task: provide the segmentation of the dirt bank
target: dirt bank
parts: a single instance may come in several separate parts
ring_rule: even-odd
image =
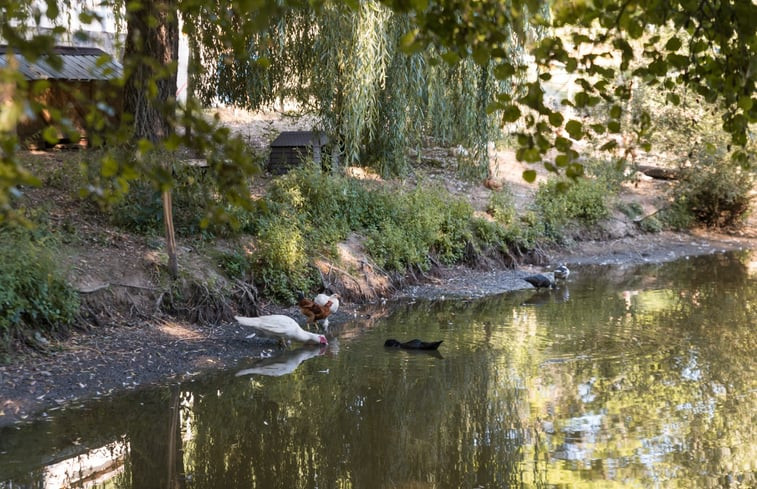
[[[180,381],[205,370],[227,368],[256,357],[275,354],[277,345],[247,338],[251,331],[234,324],[212,319],[233,314],[251,315],[252,308],[262,314],[286,313],[304,322],[298,310],[252,300],[255,291],[226,279],[206,253],[235,243],[213,243],[214,250],[193,247],[192,243],[180,242],[179,261],[188,276],[199,277],[197,294],[207,293],[201,280],[217,284],[227,280],[234,302],[209,295],[199,297],[212,305],[192,321],[175,320],[192,314],[164,315],[164,304],[170,300],[161,279],[162,247],[160,240],[124,233],[85,209],[64,184],[57,191],[51,178],[50,185],[27,192],[29,206],[47,206],[50,228],[75,229],[74,239],[61,245],[60,258],[70,269],[68,280],[82,293],[85,303],[107,304],[110,308],[94,307],[88,326],[62,339],[42,338],[39,349],[26,349],[8,365],[0,365],[0,426],[41,416],[46,412],[75,402],[157,382]],[[373,321],[389,309],[385,302],[413,297],[436,298],[444,296],[480,297],[531,286],[520,279],[525,275],[563,263],[573,266],[604,264],[618,266],[669,261],[685,256],[757,247],[757,222],[751,221],[740,235],[722,235],[703,232],[644,234],[633,220],[618,212],[591,231],[593,240],[585,235],[563,248],[543,250],[533,264],[510,269],[494,264],[473,269],[462,267],[438,268],[426,276],[393,283],[384,274],[365,271],[370,261],[362,251],[359,239],[349,239],[340,245],[340,263],[318,263],[327,283],[335,283],[361,300],[347,300],[332,321],[331,335],[339,337],[341,326],[357,321]],[[429,163],[399,184],[405,187],[423,182],[441,184],[454,195],[467,197],[478,213],[484,214],[493,190],[480,183],[456,179],[455,152],[432,147],[424,157]],[[526,166],[516,161],[511,151],[493,151],[491,165],[491,177],[511,190],[517,210],[526,210],[537,187],[527,184],[520,178]],[[640,205],[644,215],[651,215],[664,204],[668,182],[644,179],[626,186],[619,199]],[[259,118],[228,123],[233,130],[243,135],[254,146],[266,145],[281,129],[290,128]],[[54,175],[61,175],[65,162],[54,154],[40,154],[44,167]],[[256,180],[254,190],[262,192],[273,177],[267,174]],[[378,178],[361,170],[353,169],[355,178]],[[344,270],[360,270],[360,276],[338,272],[339,265]],[[546,178],[540,169],[539,179]]]
[[[156,321],[114,326],[105,324],[94,331],[76,331],[66,340],[50,346],[49,352],[28,351],[12,365],[0,366],[0,384],[2,391],[0,398],[0,426],[45,416],[46,411],[87,399],[100,397],[154,383],[187,379],[204,370],[227,368],[252,358],[275,354],[277,348],[275,343],[246,338],[251,332],[235,324],[196,324],[160,319]],[[568,249],[556,250],[548,256],[551,264],[565,262],[572,266],[604,264],[618,266],[669,261],[682,257],[757,247],[754,238],[704,234],[661,233],[597,242],[583,242]],[[401,300],[411,297],[438,298],[442,296],[478,297],[528,287],[521,277],[543,267],[526,267],[513,270],[473,270],[461,267],[437,269],[426,283],[404,287],[385,300]],[[331,335],[339,336],[340,326],[350,321],[365,321],[366,311],[374,318],[388,307],[380,299],[377,303],[360,305],[345,304],[332,320]],[[299,311],[269,305],[262,313],[286,313],[299,318]]]

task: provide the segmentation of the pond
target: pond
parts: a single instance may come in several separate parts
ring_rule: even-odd
[[[694,258],[666,264],[635,267],[588,267],[574,270],[567,284],[554,291],[520,291],[474,300],[460,299],[391,304],[388,316],[341,325],[339,334],[327,348],[295,348],[271,359],[253,359],[241,369],[203,374],[181,384],[155,386],[47,413],[47,419],[0,430],[0,488],[85,487],[288,488],[669,488],[757,487],[757,331],[756,257],[742,253]],[[437,352],[413,352],[383,348],[385,338],[444,340]]]

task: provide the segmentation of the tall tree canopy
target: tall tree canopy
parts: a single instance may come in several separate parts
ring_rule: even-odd
[[[630,75],[645,83],[670,91],[669,102],[675,104],[681,102],[672,90],[681,84],[701,95],[706,101],[718,103],[722,111],[723,129],[731,134],[733,145],[746,147],[750,124],[757,121],[757,102],[754,91],[757,64],[755,35],[757,7],[751,0],[609,1],[588,2],[558,0],[550,4],[549,15],[534,14],[529,21],[546,29],[546,35],[530,49],[539,77],[525,82],[518,97],[499,93],[490,109],[501,110],[503,121],[523,120],[526,129],[519,135],[518,158],[531,162],[543,161],[548,150],[554,148],[561,154],[555,160],[556,167],[564,167],[569,176],[582,173],[572,141],[595,135],[620,132],[624,101],[632,96],[630,85],[622,83],[624,73],[632,69]],[[522,24],[525,12],[541,12],[545,4],[537,0],[505,2],[493,0],[471,3],[461,0],[437,2],[388,0],[387,4],[400,11],[413,11],[417,28],[404,38],[409,51],[421,50],[430,45],[440,46],[451,60],[471,56],[478,64],[493,63],[496,76],[506,78],[527,68],[512,64],[505,54],[506,40],[503,27],[518,29]],[[580,88],[571,99],[562,100],[560,105],[580,109],[604,104],[607,108],[606,121],[587,127],[578,119],[565,119],[560,110],[545,103],[544,82],[550,79],[550,70],[558,65],[576,76]],[[643,114],[635,122],[635,133],[642,139],[649,127],[649,115]],[[746,165],[755,157],[742,148],[733,155],[741,164]],[[536,175],[529,171],[525,176],[531,180]],[[561,129],[571,138],[560,136]],[[558,170],[547,161],[547,167]]]
[[[624,81],[631,76],[670,92],[669,103],[679,102],[672,88],[685,86],[721,108],[723,127],[731,136],[735,158],[746,166],[753,157],[745,150],[751,124],[757,120],[754,86],[757,69],[755,22],[757,7],[751,0],[603,1],[590,2],[522,0],[437,0],[382,0],[395,14],[370,1],[318,2],[251,0],[208,3],[190,0],[175,4],[193,43],[199,47],[222,46],[223,56],[211,61],[224,63],[224,70],[244,78],[256,69],[260,92],[245,84],[243,90],[251,105],[275,92],[268,84],[291,80],[278,88],[306,85],[322,94],[331,91],[332,101],[321,100],[321,109],[335,132],[352,132],[359,144],[378,142],[390,131],[414,135],[411,125],[433,114],[433,104],[417,105],[425,117],[413,118],[414,107],[402,105],[419,89],[429,97],[435,90],[427,77],[460,73],[479,78],[458,79],[458,85],[476,79],[479,87],[494,87],[483,109],[505,123],[520,122],[518,157],[527,162],[543,162],[548,168],[574,176],[582,174],[574,141],[623,130],[623,102],[631,97],[633,87]],[[197,116],[198,111],[180,107],[160,90],[152,90],[148,93],[185,131],[139,145],[144,152],[158,146],[171,150],[182,144],[203,152],[231,201],[245,203],[244,177],[253,167],[240,142],[229,139],[227,131]],[[20,145],[12,129],[22,114],[37,112],[28,98],[28,84],[9,63],[0,72],[4,95],[0,123],[0,206],[7,212],[19,185],[39,183],[20,166],[15,155]],[[50,34],[32,34],[28,27],[46,16],[53,20],[70,1],[9,1],[2,12],[2,36],[12,52],[34,60],[48,51],[65,27],[61,25]],[[263,52],[283,54],[276,43],[291,43],[299,35],[302,49],[308,39],[332,39],[334,43],[313,44],[306,52],[283,52],[300,60],[318,54],[325,56],[306,73],[286,64],[273,64]],[[556,65],[577,76],[578,91],[555,106],[547,102],[544,85]],[[101,177],[121,184],[144,170],[136,160],[107,165]],[[605,120],[588,125],[578,117],[565,117],[560,108],[583,109],[604,106]],[[542,36],[527,47],[529,62],[513,57],[513,39],[527,39],[526,28],[539,28]],[[354,86],[335,86],[333,72],[343,69],[345,60],[354,64],[352,72],[365,75]],[[374,40],[350,37],[351,31],[319,32],[325,22],[374,33]],[[374,111],[354,127],[345,126],[346,115],[355,110]],[[649,126],[648,114],[632,120],[636,133],[642,140]],[[360,70],[367,59],[382,59],[380,70]],[[87,10],[79,16],[84,23],[98,20]],[[315,69],[332,70],[332,79],[320,78]],[[171,180],[167,172],[153,172],[156,181]],[[193,30],[204,21],[213,25],[213,29]],[[554,159],[545,157],[552,147],[560,154]],[[394,56],[398,47],[410,57]],[[382,103],[366,106],[371,97]],[[357,156],[358,145],[346,149]],[[296,78],[302,73],[310,75],[308,79]],[[354,46],[340,45],[353,39]],[[396,117],[402,108],[405,118]]]

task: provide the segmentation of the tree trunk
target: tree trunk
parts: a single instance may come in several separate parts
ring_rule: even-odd
[[[177,87],[176,74],[179,33],[176,0],[160,0],[151,2],[132,2],[127,4],[127,34],[124,54],[126,77],[124,89],[124,113],[133,116],[135,140],[145,139],[156,145],[174,132],[175,99]],[[169,186],[162,192],[169,272],[172,278],[178,277],[178,265],[171,207],[171,192]],[[170,160],[166,159],[164,163],[167,174],[171,175]]]

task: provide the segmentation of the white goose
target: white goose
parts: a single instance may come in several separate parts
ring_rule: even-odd
[[[242,326],[249,326],[254,328],[265,335],[278,338],[281,343],[286,345],[290,341],[296,341],[304,343],[328,344],[327,338],[323,335],[316,334],[303,330],[295,320],[288,316],[284,315],[265,315],[267,316],[251,317],[234,316],[235,318]]]

